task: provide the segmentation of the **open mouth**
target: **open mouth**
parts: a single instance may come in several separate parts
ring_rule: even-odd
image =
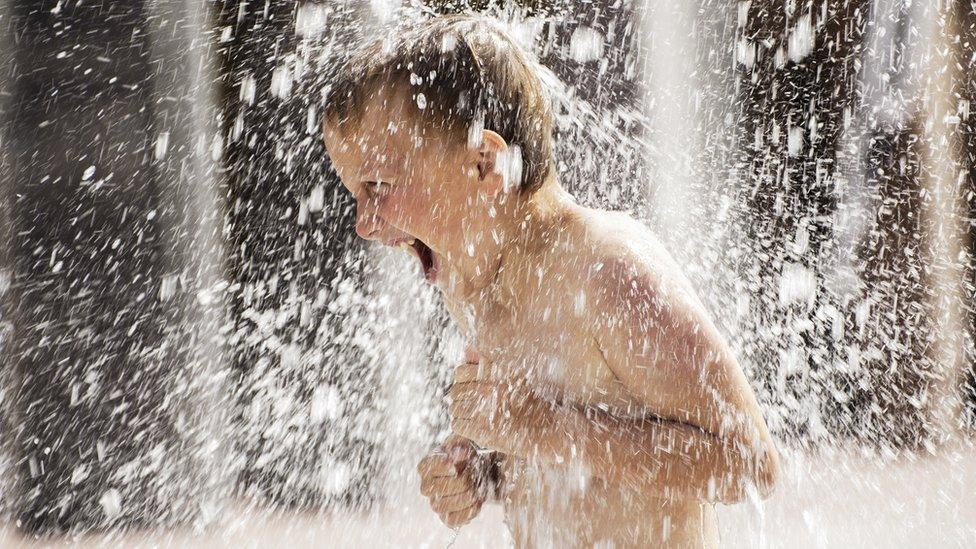
[[[408,241],[401,241],[400,247],[408,247],[413,251],[420,261],[424,277],[427,281],[432,283],[436,281],[439,268],[439,262],[435,254],[432,249],[419,239],[415,238]]]

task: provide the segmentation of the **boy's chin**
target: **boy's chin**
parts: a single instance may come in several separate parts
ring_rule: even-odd
[[[456,295],[462,287],[459,283],[460,281],[453,271],[452,269],[443,266],[436,279],[432,284],[440,290],[441,292],[450,296]]]

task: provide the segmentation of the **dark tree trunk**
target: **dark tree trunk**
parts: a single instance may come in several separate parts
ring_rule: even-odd
[[[577,197],[591,205],[629,211],[643,218],[647,210],[649,182],[646,176],[644,142],[641,138],[645,131],[644,100],[647,89],[643,82],[646,60],[641,51],[644,38],[642,24],[643,0],[602,0],[585,3],[555,1],[549,12],[558,14],[558,22],[548,22],[543,31],[540,61],[552,70],[568,87],[566,101],[557,103],[556,151],[560,181]]]
[[[966,334],[964,346],[964,363],[969,368],[964,377],[969,428],[976,429],[976,5],[967,5],[963,2],[956,2],[954,6],[956,23],[955,27],[960,32],[955,57],[958,63],[961,80],[958,84],[959,94],[959,114],[961,121],[958,129],[960,153],[965,183],[961,193],[966,205],[965,210],[968,229],[964,243],[964,258],[966,262],[965,281],[962,291],[966,324]]]
[[[0,149],[0,387],[7,388],[14,387],[13,362],[10,358],[12,351],[11,293],[10,289],[13,277],[12,254],[12,193],[15,182],[13,171],[13,158],[6,144],[10,143],[10,128],[8,122],[12,116],[10,108],[13,95],[14,71],[13,26],[11,22],[11,7],[6,3],[0,3],[0,143],[4,144]],[[13,399],[5,388],[3,397],[0,401],[0,479],[0,517],[7,518],[14,493],[16,474],[16,453],[14,445],[15,427]]]
[[[219,341],[213,345],[220,311],[195,299],[213,283],[213,258],[205,244],[214,236],[202,221],[213,206],[194,186],[204,184],[188,166],[163,159],[159,139],[167,140],[174,160],[189,158],[185,88],[162,79],[159,63],[176,59],[162,37],[154,44],[151,12],[177,21],[185,12],[167,10],[170,4],[58,2],[13,2],[14,53],[13,98],[5,114],[12,168],[3,198],[9,208],[11,229],[10,352],[4,356],[15,386],[10,388],[19,478],[16,506],[19,527],[32,533],[181,522],[196,515],[201,490],[213,488],[201,468],[216,434],[203,427],[220,414],[204,414],[199,399],[217,385],[211,378],[220,361]],[[182,36],[182,30],[169,27],[169,36]],[[197,344],[206,339],[207,353]]]
[[[927,351],[933,337],[934,314],[927,300],[930,291],[926,278],[927,265],[931,260],[924,252],[923,237],[926,231],[921,214],[924,197],[922,174],[921,117],[918,113],[906,127],[873,127],[867,157],[867,180],[871,186],[878,189],[880,198],[873,229],[860,248],[865,261],[861,275],[865,282],[865,298],[859,303],[861,318],[855,310],[848,320],[849,345],[860,353],[863,361],[862,371],[850,376],[845,388],[851,398],[844,416],[852,435],[876,443],[888,442],[901,446],[916,446],[928,434],[926,413],[922,403],[927,384],[926,378],[932,367]]]
[[[765,367],[765,388],[759,396],[772,412],[771,427],[782,435],[813,443],[840,436],[883,445],[914,446],[928,434],[924,404],[932,363],[927,351],[933,337],[922,220],[921,113],[908,110],[904,119],[894,122],[875,111],[878,97],[888,97],[889,106],[901,89],[914,101],[919,68],[907,66],[905,50],[911,47],[914,20],[901,13],[901,23],[872,49],[867,47],[867,28],[877,30],[883,17],[876,14],[877,6],[863,0],[847,1],[820,0],[800,5],[764,1],[752,3],[743,14],[738,51],[740,93],[746,104],[738,135],[742,154],[739,166],[751,183],[741,193],[750,251],[743,270],[756,280],[761,297],[752,301],[747,317],[756,336],[746,349],[747,361]],[[870,214],[852,234],[843,234],[843,219],[864,210]],[[891,62],[867,71],[860,68],[890,54]],[[839,204],[861,194],[861,204]]]
[[[852,349],[872,348],[885,336],[871,328],[882,318],[872,309],[865,329],[863,315],[851,314],[869,301],[866,294],[828,287],[839,253],[833,227],[841,188],[837,183],[850,175],[849,167],[839,165],[838,145],[860,105],[858,82],[869,4],[865,1],[817,1],[800,5],[753,1],[740,15],[741,33],[736,45],[740,96],[745,103],[738,135],[741,157],[737,167],[749,183],[739,192],[750,253],[743,256],[743,269],[761,290],[748,311],[749,330],[757,336],[745,348],[746,361],[765,369],[765,386],[760,395],[771,411],[770,426],[782,435],[813,442],[841,434],[906,442],[917,421],[904,403],[919,381],[914,359],[924,351],[915,344],[927,336],[924,316],[908,316],[914,340],[903,351],[896,346],[884,346],[883,356],[852,356]],[[866,131],[876,135],[867,153],[868,183],[891,200],[920,188],[913,173],[878,177],[874,170],[898,158],[899,148],[911,147],[909,135],[885,136],[885,128],[870,128]],[[871,244],[896,237],[891,234],[875,233],[861,251],[866,262],[862,267],[868,295],[884,294],[885,299],[903,298],[902,303],[920,306],[918,287],[891,280],[892,259]],[[880,409],[909,427],[879,432]],[[887,374],[892,359],[902,366],[898,373]],[[882,230],[902,231],[909,226],[882,225]],[[915,264],[920,257],[910,250],[904,259]],[[911,211],[919,205],[909,200],[901,206]],[[917,248],[919,240],[899,243]],[[901,253],[893,241],[892,252]]]

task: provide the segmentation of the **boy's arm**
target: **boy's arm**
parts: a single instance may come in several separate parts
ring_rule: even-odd
[[[745,497],[749,486],[755,486],[762,497],[768,495],[775,481],[775,474],[760,470],[766,466],[755,459],[755,450],[735,440],[714,435],[691,425],[663,419],[622,419],[600,411],[588,410],[584,412],[568,408],[553,409],[556,440],[551,441],[552,457],[558,460],[565,456],[575,456],[588,467],[591,473],[613,484],[663,495],[690,497],[705,501],[730,504],[740,501]]]
[[[488,451],[481,456],[484,464],[483,478],[486,497],[487,501],[495,503],[502,499],[503,490],[502,465],[505,457],[504,454],[498,451]],[[469,345],[465,348],[463,365],[478,367],[482,359],[479,352],[473,347]]]
[[[659,265],[671,264],[671,268],[656,272],[641,262],[620,258],[609,261],[589,282],[600,314],[595,331],[598,345],[612,371],[632,396],[641,402],[657,421],[623,420],[596,413],[591,421],[580,422],[580,417],[563,417],[561,421],[574,431],[582,427],[583,458],[621,482],[651,481],[655,485],[706,499],[725,502],[741,500],[748,485],[756,486],[763,496],[771,491],[779,471],[777,451],[744,373],[703,308],[671,262],[663,258]],[[612,458],[598,448],[610,446]]]
[[[551,404],[520,390],[493,381],[478,381],[455,386],[458,397],[452,405],[452,429],[484,446],[500,450],[505,454],[536,462],[561,463],[575,460],[584,464],[590,473],[611,483],[666,496],[676,495],[723,503],[734,503],[744,498],[748,485],[756,484],[761,495],[769,494],[779,467],[774,454],[771,463],[759,463],[769,457],[756,458],[755,450],[733,439],[716,436],[690,424],[657,418],[634,419],[622,418],[591,408],[583,410]],[[471,403],[492,402],[491,406]]]
[[[580,410],[548,405],[523,389],[481,379],[477,370],[469,368],[458,376],[462,382],[453,389],[452,415],[455,429],[483,444],[520,457],[559,461],[579,458],[594,474],[615,483],[663,493],[670,492],[712,501],[731,502],[741,500],[748,484],[756,485],[761,495],[770,492],[779,470],[777,453],[744,375],[704,311],[691,294],[676,285],[665,289],[653,272],[636,273],[630,265],[612,263],[591,279],[595,310],[606,311],[598,323],[597,342],[609,366],[631,395],[643,403],[647,418],[626,420],[595,409]]]

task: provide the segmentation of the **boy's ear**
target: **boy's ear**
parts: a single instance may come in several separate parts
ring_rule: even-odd
[[[498,134],[490,130],[482,130],[483,134],[480,146],[477,151],[477,166],[479,177],[479,182],[483,185],[487,184],[487,189],[492,195],[503,189],[505,184],[503,175],[498,168],[499,155],[508,149],[506,141]]]

